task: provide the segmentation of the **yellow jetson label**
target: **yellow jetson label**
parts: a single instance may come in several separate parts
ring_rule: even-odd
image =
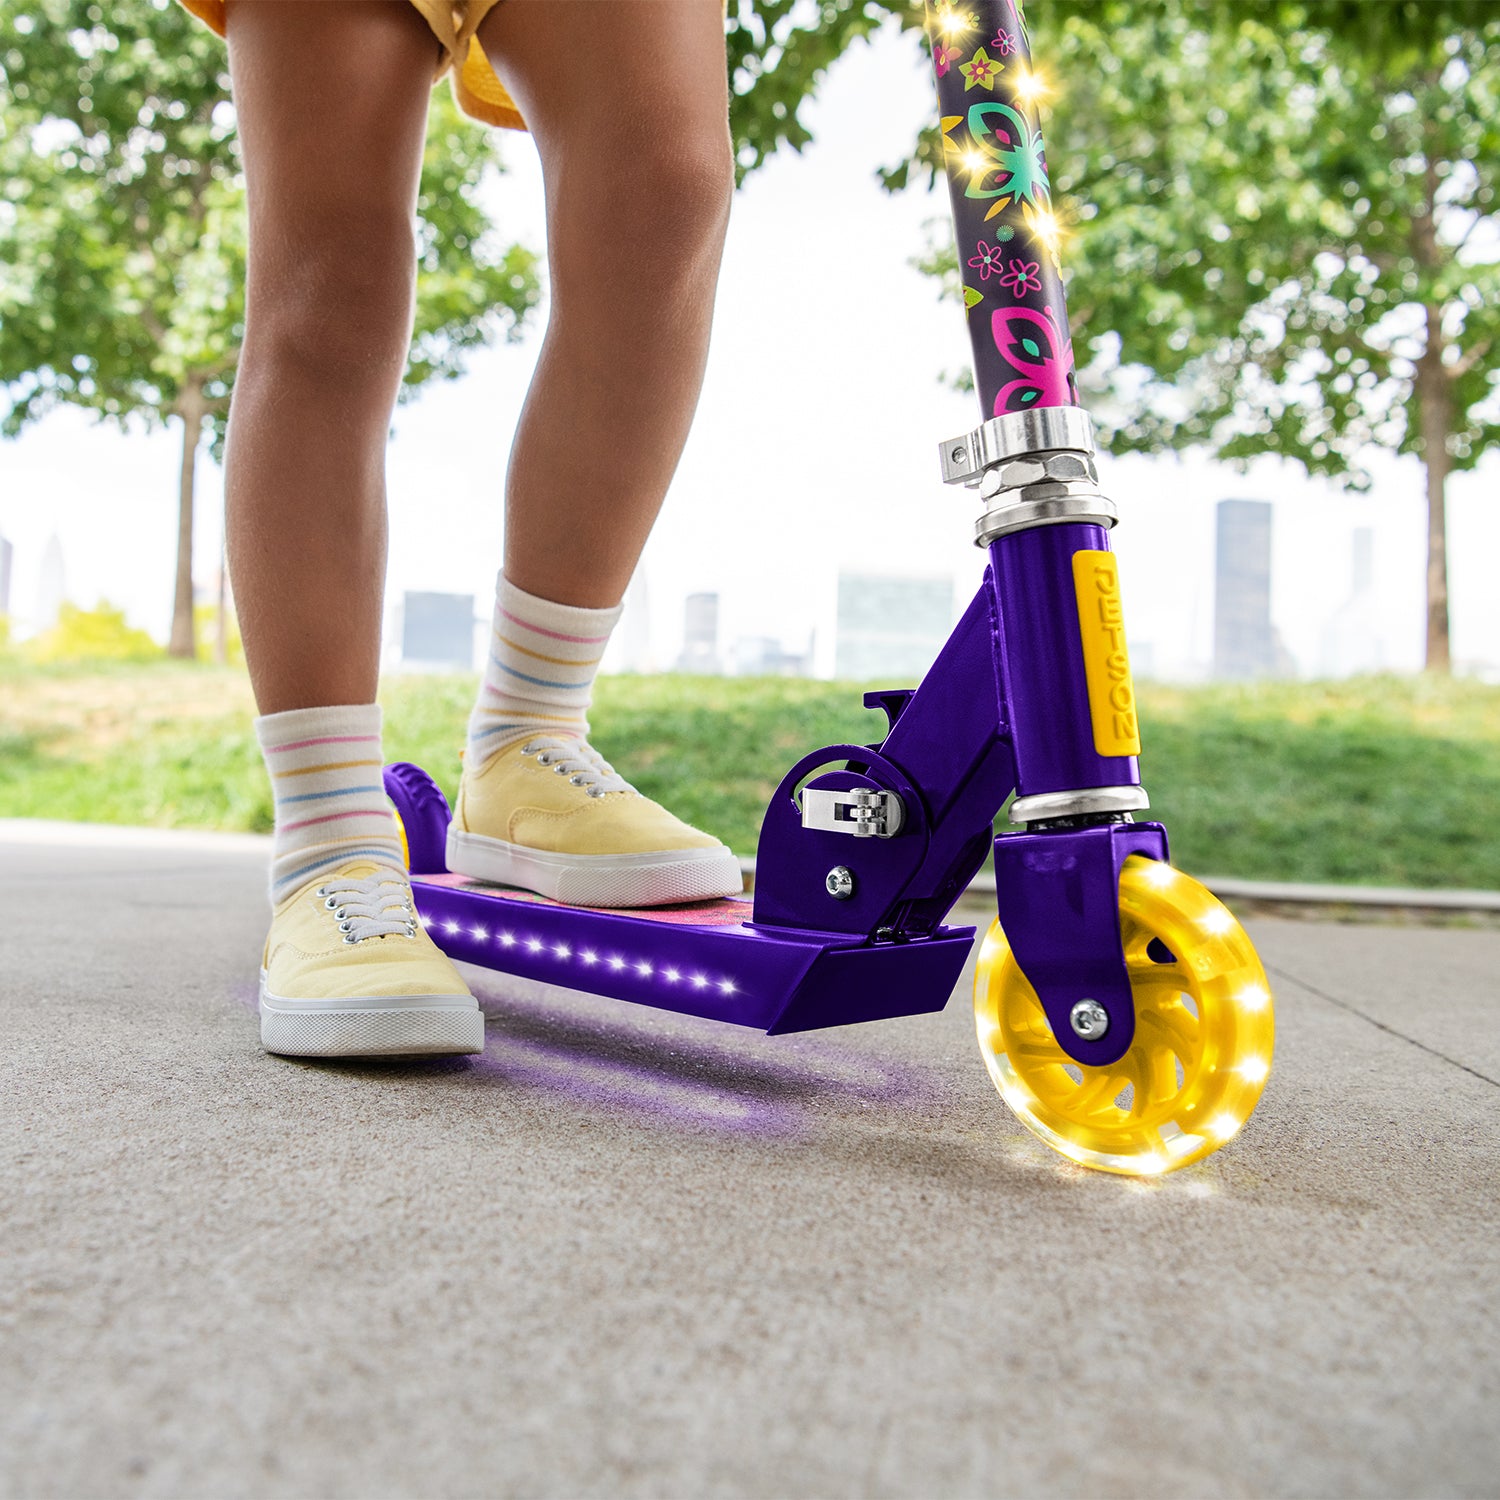
[[[1136,702],[1127,651],[1116,560],[1112,553],[1102,550],[1080,550],[1073,555],[1072,562],[1095,750],[1103,756],[1136,756],[1140,751]]]

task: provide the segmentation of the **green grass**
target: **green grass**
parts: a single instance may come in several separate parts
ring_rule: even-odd
[[[1188,689],[1142,683],[1143,776],[1181,865],[1205,873],[1292,880],[1500,889],[1500,689],[1474,683],[1385,677],[1330,684],[1215,685]],[[0,815],[267,832],[273,812],[251,726],[253,703],[241,672],[183,663],[42,668],[8,661],[0,665]],[[875,739],[884,720],[861,707],[858,685],[787,680],[612,676],[600,681],[593,717],[600,746],[636,785],[746,855],[754,852],[761,812],[781,775],[799,755],[828,742]],[[422,763],[452,797],[458,774],[457,754],[475,685],[472,677],[408,677],[383,684],[387,755]]]

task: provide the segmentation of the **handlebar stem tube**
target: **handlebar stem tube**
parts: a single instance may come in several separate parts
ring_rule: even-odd
[[[1019,0],[977,0],[928,2],[926,24],[938,94],[943,164],[950,191],[957,258],[973,351],[976,384],[985,417],[1042,406],[1078,404],[1057,234],[1037,106],[1046,88],[1031,63],[1029,38]]]

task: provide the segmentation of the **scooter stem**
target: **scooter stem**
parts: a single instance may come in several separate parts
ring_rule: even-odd
[[[926,21],[938,91],[944,167],[950,189],[958,264],[973,349],[976,384],[984,416],[1078,404],[1059,255],[1059,242],[1037,109],[1046,86],[1031,64],[1029,39],[1020,0],[928,3]]]

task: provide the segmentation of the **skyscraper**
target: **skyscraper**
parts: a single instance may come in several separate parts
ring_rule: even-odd
[[[836,676],[853,680],[890,679],[894,681],[916,681],[926,672],[945,642],[953,622],[953,586],[951,578],[916,578],[840,573],[838,586]]]
[[[1278,651],[1270,616],[1272,507],[1269,502],[1250,500],[1223,500],[1217,506],[1214,642],[1214,675],[1221,678],[1248,679],[1274,675],[1278,666]]]

